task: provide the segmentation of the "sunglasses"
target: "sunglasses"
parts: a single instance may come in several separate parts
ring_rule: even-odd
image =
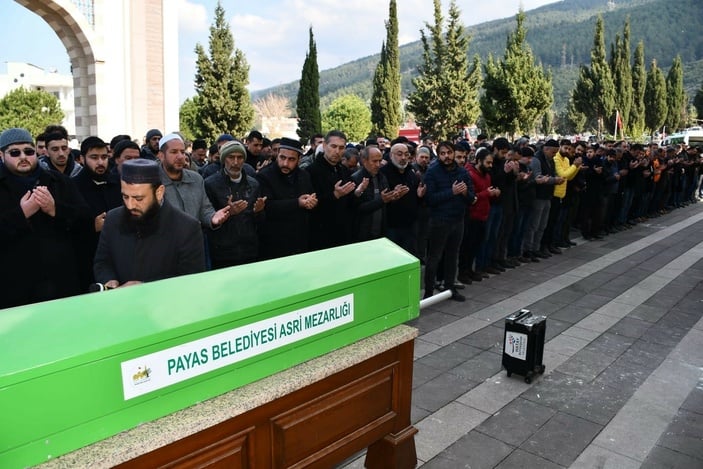
[[[28,147],[21,150],[19,149],[12,149],[7,151],[6,153],[10,155],[11,157],[16,158],[20,156],[22,152],[23,153],[27,156],[32,156],[36,154],[36,153],[35,149]]]

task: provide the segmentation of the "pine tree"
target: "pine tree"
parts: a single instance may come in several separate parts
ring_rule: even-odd
[[[579,133],[585,130],[586,124],[587,119],[585,115],[577,110],[574,103],[573,96],[570,96],[565,114],[566,114],[566,118],[569,129],[574,133]]]
[[[609,65],[606,59],[603,18],[600,14],[597,20],[593,46],[591,52],[591,67],[581,66],[578,80],[572,94],[576,110],[584,114],[590,123],[596,123],[600,132],[603,123],[609,123],[609,118],[614,117],[615,103],[615,89]]]
[[[515,31],[509,33],[504,56],[501,61],[495,61],[491,55],[485,67],[484,94],[480,100],[482,113],[489,128],[496,133],[507,133],[512,134],[529,132],[533,130],[540,116],[544,116],[553,103],[553,94],[550,74],[546,73],[541,65],[536,65],[532,51],[525,41],[527,31],[524,26],[525,14],[521,9],[516,17],[517,25]]]
[[[642,135],[645,130],[645,112],[644,97],[647,79],[645,64],[644,43],[640,41],[636,48],[634,56],[634,63],[632,71],[632,87],[633,97],[630,115],[628,121],[628,128],[631,135],[636,136]]]
[[[187,98],[181,105],[179,109],[179,131],[183,136],[186,139],[191,141],[199,137],[196,130],[197,128],[197,119],[199,106],[198,101],[198,95]]]
[[[475,60],[470,68],[467,54],[470,40],[460,20],[460,12],[454,0],[450,3],[448,27],[445,33],[440,0],[434,0],[434,25],[426,24],[430,37],[421,29],[421,41],[423,49],[422,61],[418,68],[419,76],[412,80],[416,90],[408,96],[408,110],[413,113],[424,135],[430,135],[439,139],[444,139],[454,135],[461,125],[474,123],[478,117],[479,109],[477,98],[480,84],[480,61]]]
[[[391,138],[397,136],[399,127],[401,123],[401,85],[398,31],[397,9],[395,0],[391,0],[389,7],[389,18],[386,24],[386,39],[382,46],[380,61],[376,68],[373,80],[373,92],[371,100],[372,126],[372,132],[381,135]]]
[[[665,123],[667,114],[667,97],[666,82],[663,74],[657,65],[656,60],[652,60],[651,66],[647,76],[644,98],[645,112],[645,124],[652,134]]]
[[[693,105],[699,118],[703,118],[703,82],[702,82],[700,87],[696,93],[695,97],[694,95]]]
[[[301,140],[305,142],[309,140],[311,136],[321,132],[321,121],[319,87],[319,71],[317,61],[317,54],[316,45],[313,34],[312,27],[309,28],[309,46],[303,66],[299,89],[297,94],[296,109],[298,117],[298,126],[297,133]]]
[[[630,25],[628,19],[625,23],[623,30],[623,34],[622,41],[617,34],[614,48],[614,52],[611,56],[611,69],[615,90],[615,108],[620,113],[623,124],[628,124],[633,99],[632,74],[630,63]],[[630,132],[629,126],[625,131]]]
[[[198,97],[199,104],[195,130],[201,137],[214,139],[220,133],[231,133],[235,135],[243,135],[249,130],[253,121],[254,113],[247,87],[249,83],[249,67],[241,50],[235,48],[233,36],[225,19],[225,12],[219,1],[216,7],[214,24],[210,26],[209,45],[209,56],[198,42],[195,49],[197,57],[196,64],[195,87]]]
[[[668,133],[672,133],[681,128],[685,125],[685,118],[687,101],[683,86],[683,71],[681,58],[678,54],[674,59],[666,78],[667,114],[665,124]]]

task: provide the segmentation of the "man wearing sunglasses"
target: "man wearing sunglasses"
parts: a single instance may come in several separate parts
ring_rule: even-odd
[[[78,274],[79,270],[76,241],[88,225],[89,214],[87,205],[71,180],[67,177],[54,171],[42,169],[39,165],[31,134],[26,129],[12,128],[0,133],[0,156],[4,164],[0,167],[0,257],[3,263],[3,280],[0,284],[0,309],[15,306],[74,295],[87,290],[87,285],[81,285]]]

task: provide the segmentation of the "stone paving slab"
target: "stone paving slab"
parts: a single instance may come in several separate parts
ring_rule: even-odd
[[[698,244],[703,225],[702,207],[690,207],[663,218],[654,224],[611,236],[604,242],[590,242],[536,264],[527,264],[466,288],[467,303],[446,302],[431,307],[435,317],[416,321],[422,334],[416,341],[412,420],[420,432],[416,438],[420,466],[444,468],[463,467],[618,467],[665,467],[668,463],[687,464],[679,467],[702,467],[695,445],[703,409],[703,360],[703,330],[703,243]],[[548,316],[544,361],[548,371],[528,386],[520,377],[507,378],[500,366],[504,317],[523,307]],[[509,295],[511,282],[519,283],[522,275],[527,281]],[[493,305],[474,299],[480,294],[495,299]],[[363,467],[363,457],[344,467]]]

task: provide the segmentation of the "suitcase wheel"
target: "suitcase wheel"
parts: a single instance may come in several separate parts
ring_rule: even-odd
[[[546,369],[545,365],[541,365],[539,369],[539,374],[544,374],[544,373]]]

